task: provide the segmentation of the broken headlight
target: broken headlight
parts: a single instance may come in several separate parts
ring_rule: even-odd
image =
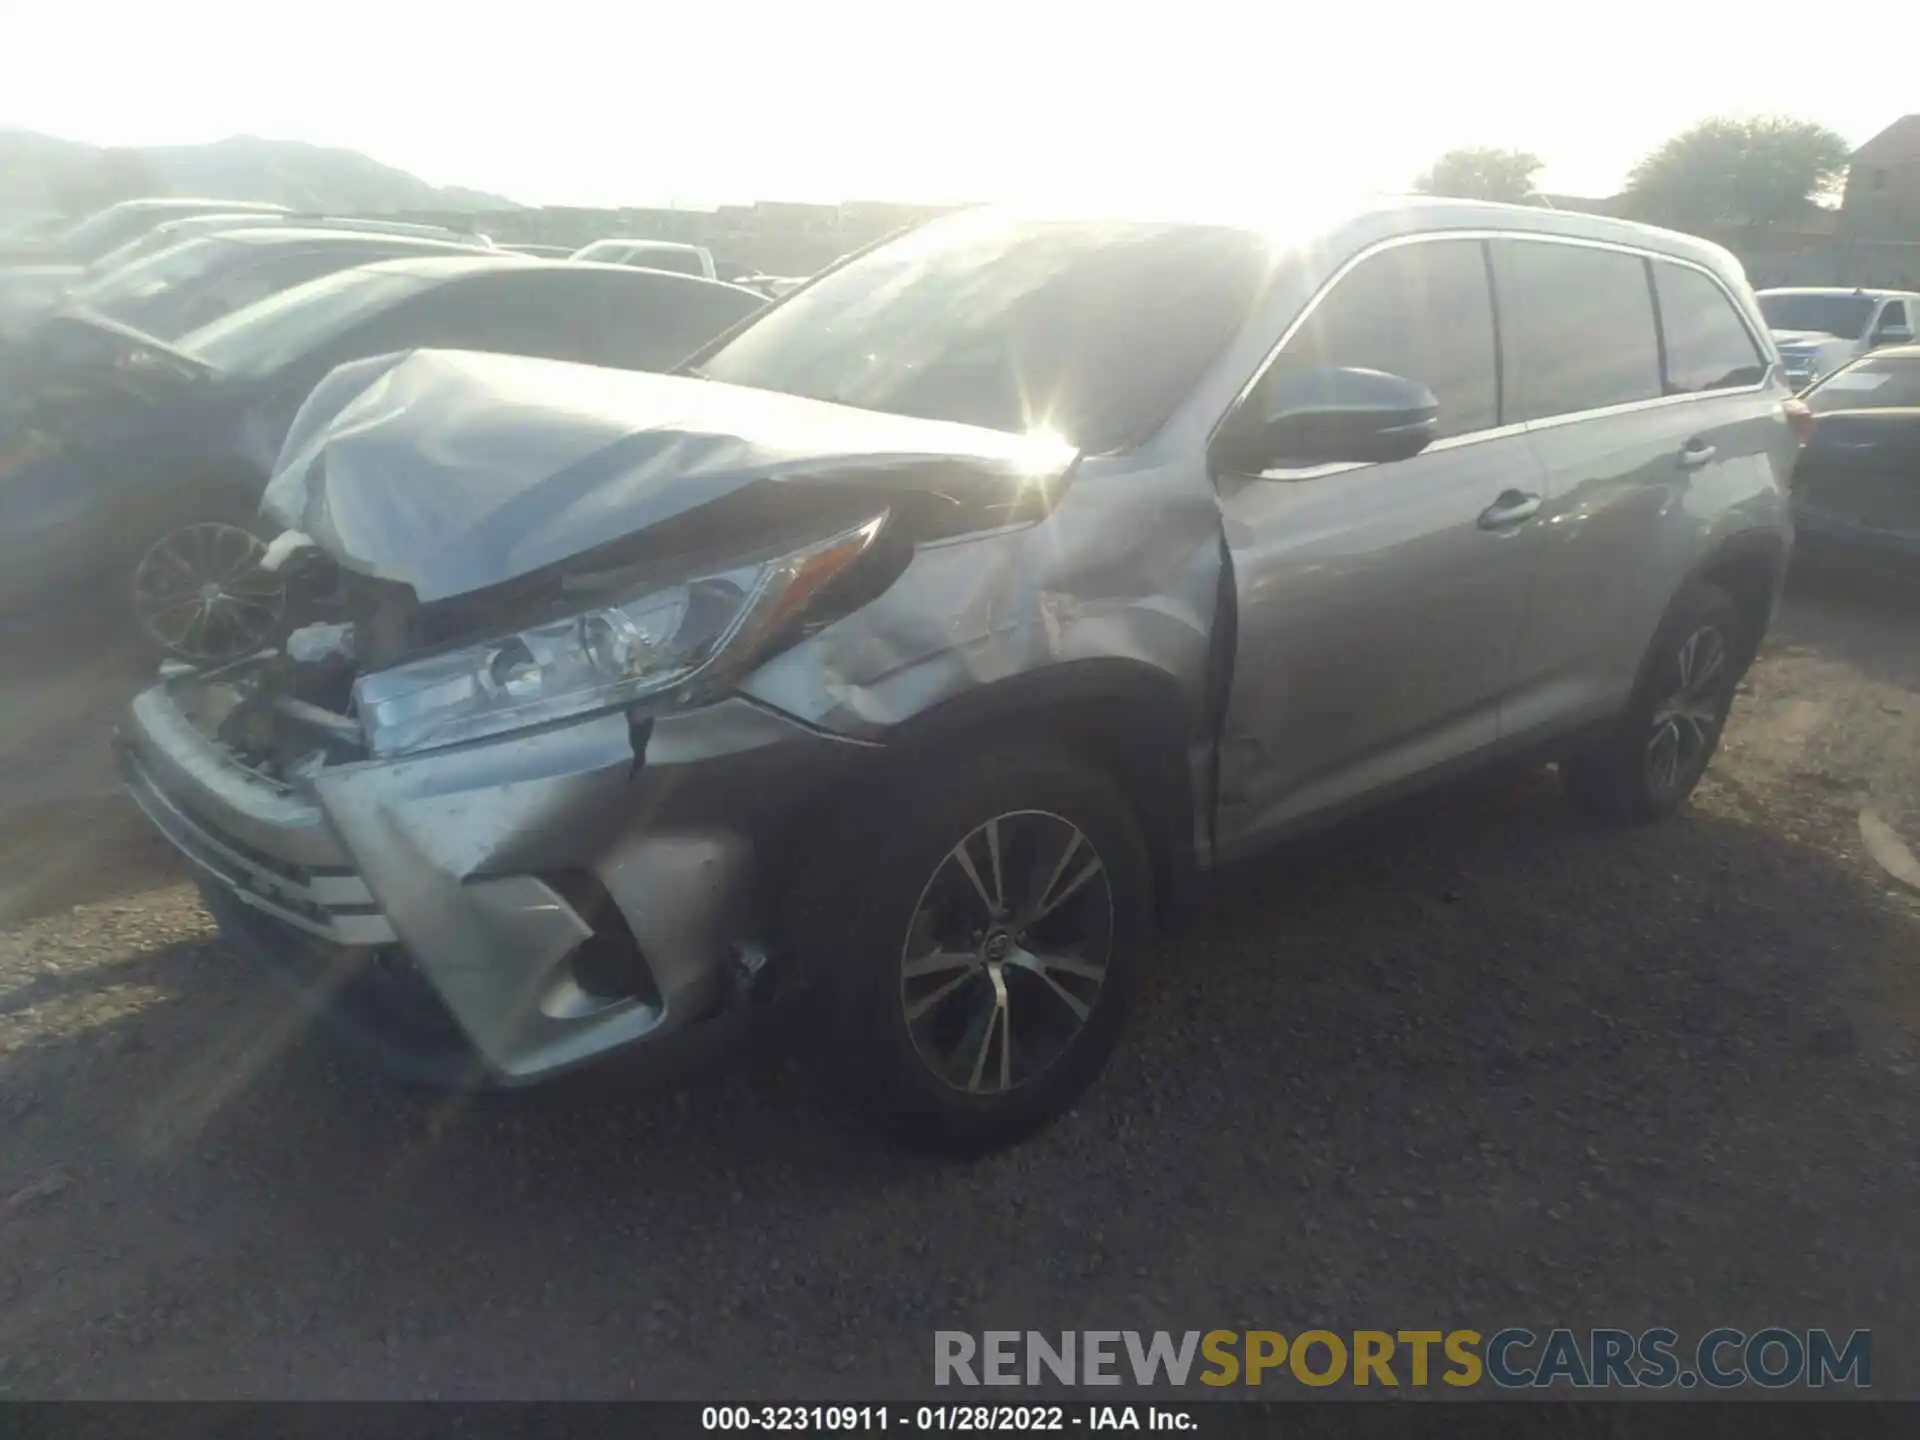
[[[883,522],[879,519],[773,560],[706,575],[579,615],[362,676],[354,686],[355,708],[373,755],[384,758],[468,741],[625,706],[647,698],[661,704],[698,702],[753,665],[823,589],[871,545]]]

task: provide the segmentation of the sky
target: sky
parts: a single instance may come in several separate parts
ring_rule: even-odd
[[[1619,0],[1602,9],[1491,1],[1332,3],[1303,12],[1254,0],[1111,0],[1103,5],[1065,0],[735,0],[735,4],[404,0],[333,0],[322,6],[182,0],[142,7],[0,0],[8,60],[0,123],[108,145],[195,143],[241,133],[353,148],[439,184],[469,185],[533,204],[701,204],[758,199],[1041,200],[1146,188],[1171,201],[1283,187],[1403,189],[1437,153],[1477,143],[1529,150],[1546,160],[1537,184],[1552,193],[1613,194],[1635,161],[1677,130],[1710,115],[1784,113],[1826,124],[1857,145],[1898,117],[1911,96],[1865,79],[1879,72],[1864,41],[1807,64],[1805,27],[1779,12]],[[1848,9],[1848,34],[1913,35],[1907,0],[1860,0]]]

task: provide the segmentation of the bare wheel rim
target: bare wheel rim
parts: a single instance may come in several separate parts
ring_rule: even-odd
[[[145,635],[167,651],[192,661],[215,662],[242,656],[266,643],[280,620],[286,599],[280,578],[258,568],[266,547],[245,528],[220,522],[202,522],[170,531],[147,550],[134,570],[132,590],[135,613]]]
[[[907,929],[900,965],[901,1012],[917,1055],[935,1077],[959,1092],[984,1096],[1005,1093],[1035,1080],[1059,1061],[1089,1023],[1106,984],[1113,946],[1114,908],[1111,880],[1103,858],[1081,829],[1049,811],[1025,810],[1000,814],[972,830],[944,856],[921,891]]]
[[[1645,752],[1647,782],[1655,795],[1664,798],[1678,792],[1697,777],[1722,725],[1731,699],[1732,674],[1725,637],[1716,626],[1703,626],[1689,634],[1675,653],[1672,672],[1677,684],[1655,708]]]

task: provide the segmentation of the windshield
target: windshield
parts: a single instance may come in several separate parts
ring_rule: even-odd
[[[625,255],[629,247],[625,242],[615,241],[602,241],[593,243],[573,253],[571,258],[584,261],[599,261],[616,260]]]
[[[1835,411],[1905,407],[1920,407],[1920,359],[1876,357],[1859,362],[1832,375],[1804,395],[1804,402],[1817,414]]]
[[[206,276],[238,248],[214,237],[188,240],[81,284],[71,294],[81,304],[113,316],[116,309]]]
[[[1849,339],[1859,339],[1865,332],[1876,303],[1872,297],[1859,294],[1760,294],[1758,301],[1768,327],[1777,331],[1814,331]]]
[[[850,262],[773,309],[698,364],[705,378],[896,414],[965,423],[1016,433],[1046,430],[1094,453],[1120,448],[1157,427],[1248,315],[1270,272],[1269,254],[1260,236],[1231,229],[1133,222],[1061,222],[976,213],[934,223]]]
[[[176,342],[176,347],[228,374],[253,377],[267,375],[344,332],[348,327],[430,284],[417,276],[367,269],[348,269],[277,293],[189,333]]]

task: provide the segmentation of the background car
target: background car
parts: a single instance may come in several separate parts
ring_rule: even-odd
[[[1800,397],[1813,416],[1810,435],[1795,467],[1793,493],[1795,521],[1802,550],[1863,558],[1920,559],[1920,345],[1879,350],[1827,377]]]
[[[1782,288],[1758,292],[1757,299],[1781,355],[1788,380],[1799,388],[1835,371],[1857,357],[1879,347],[1912,342],[1916,320],[1920,320],[1920,295],[1913,292],[1838,288]]]
[[[719,277],[715,259],[705,247],[685,243],[654,240],[609,238],[596,241],[573,253],[571,259],[641,267],[714,279]]]
[[[168,221],[104,256],[88,270],[96,276],[135,262],[192,239],[226,232],[270,227],[337,230],[368,234],[402,235],[484,248],[497,248],[486,234],[440,226],[357,217],[319,214],[282,215],[274,214],[239,215],[224,213]]]
[[[44,264],[89,265],[124,243],[167,221],[205,214],[288,214],[288,207],[269,203],[207,198],[159,197],[127,200],[106,207],[42,241],[30,242],[0,254],[0,263],[25,262]]]
[[[67,303],[95,313],[168,341],[274,293],[339,270],[410,256],[476,253],[488,247],[458,241],[313,228],[266,227],[201,236],[75,287]]]
[[[11,336],[56,305],[69,288],[83,279],[89,268],[120,247],[170,220],[216,213],[229,216],[256,214],[272,216],[286,213],[284,207],[247,202],[198,199],[130,200],[104,209],[46,240],[8,247],[0,253],[0,338]]]
[[[261,642],[279,625],[285,606],[277,583],[260,583],[252,571],[262,548],[252,531],[259,492],[290,422],[316,383],[339,364],[371,356],[428,347],[523,354],[639,370],[664,369],[764,304],[763,297],[728,285],[644,270],[496,255],[400,260],[341,271],[269,297],[169,344],[97,315],[75,312],[48,321],[63,367],[10,400],[11,419],[0,417],[0,583],[11,608],[73,598],[105,583],[113,597],[132,593],[134,619],[152,648],[192,661],[210,661]]]

